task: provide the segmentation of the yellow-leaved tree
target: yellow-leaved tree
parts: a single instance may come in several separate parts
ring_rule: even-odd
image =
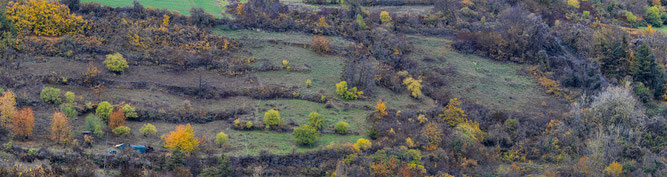
[[[185,125],[180,125],[176,127],[176,129],[163,137],[164,141],[164,147],[174,150],[189,152],[195,150],[199,144],[199,140],[195,137],[194,132],[190,124]]]
[[[464,112],[459,106],[461,105],[461,101],[456,98],[452,98],[454,99],[450,99],[449,104],[444,108],[444,113],[440,115],[447,124],[453,127],[454,127],[460,123],[464,122],[467,116]]]
[[[86,22],[82,17],[70,13],[68,6],[62,4],[58,1],[40,0],[19,0],[18,2],[10,1],[6,8],[7,18],[14,24],[20,35],[31,35],[55,37],[65,34],[72,34],[84,30],[87,26]]]
[[[15,95],[14,94],[11,90],[7,90],[7,91],[2,92],[2,96],[0,96],[0,126],[7,128],[9,128],[9,124],[12,116],[17,112]]]
[[[407,89],[411,91],[411,96],[415,98],[419,98],[421,96],[422,92],[421,90],[423,86],[421,84],[422,80],[420,79],[418,80],[411,77],[409,77],[403,80],[403,86],[404,84],[407,88]]]
[[[378,119],[382,119],[383,117],[388,115],[386,103],[379,99],[377,103],[375,108],[376,108],[377,117]]]

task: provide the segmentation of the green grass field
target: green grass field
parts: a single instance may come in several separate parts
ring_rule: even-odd
[[[184,15],[189,15],[189,10],[193,7],[201,7],[207,12],[213,15],[220,17],[222,16],[221,5],[227,5],[226,0],[136,0],[146,7],[159,8],[166,8],[170,10],[174,10],[179,12]],[[81,3],[90,2],[98,2],[102,5],[106,5],[108,6],[115,7],[132,6],[134,0],[82,0]]]

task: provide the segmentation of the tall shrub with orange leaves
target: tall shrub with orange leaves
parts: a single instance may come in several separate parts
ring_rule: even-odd
[[[12,121],[12,132],[17,136],[28,137],[32,136],[33,132],[34,124],[34,114],[32,108],[26,107],[28,108],[23,108],[16,112],[13,117]]]
[[[65,114],[61,112],[57,112],[53,114],[51,122],[51,133],[50,138],[60,144],[62,143],[65,144],[67,143],[71,136],[71,127]]]
[[[195,136],[192,128],[190,124],[185,125],[180,125],[176,127],[176,129],[163,137],[164,143],[164,147],[174,150],[189,152],[194,150],[199,144],[199,140]]]
[[[116,128],[116,127],[123,126],[125,121],[125,117],[123,108],[120,107],[116,109],[109,115],[109,122],[108,124],[110,129],[112,130]]]
[[[85,21],[82,17],[70,13],[70,9],[58,1],[38,0],[21,0],[16,2],[10,1],[8,4],[6,9],[7,17],[14,24],[20,35],[33,35],[55,37],[62,35],[75,33],[83,30],[87,26]]]
[[[6,91],[2,92],[2,96],[0,96],[0,126],[4,127],[8,127],[12,116],[16,113],[17,109],[16,106],[16,102],[14,94],[11,90]]]

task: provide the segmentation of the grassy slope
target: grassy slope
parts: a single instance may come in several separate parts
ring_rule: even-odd
[[[207,12],[219,17],[221,16],[221,11],[220,4],[218,0],[137,0],[146,7],[149,6],[155,8],[166,8],[172,10],[178,11],[182,14],[189,15],[189,10],[193,7],[201,7]],[[82,3],[87,2],[98,2],[102,5],[112,6],[113,7],[132,6],[134,0],[82,0]],[[226,4],[226,0],[219,0],[225,2],[221,4]]]
[[[666,34],[667,34],[667,25],[662,25],[664,26],[657,28],[659,27],[654,27],[652,28],[656,31],[662,32]],[[647,29],[647,27],[641,27],[638,29]]]
[[[550,107],[552,102],[557,102],[550,96],[546,95],[541,87],[529,76],[517,74],[522,65],[509,64],[495,61],[473,55],[466,55],[458,53],[447,47],[450,41],[445,39],[416,36],[409,36],[410,40],[415,44],[415,51],[410,56],[421,64],[422,68],[437,67],[445,69],[451,67],[455,68],[455,74],[445,76],[446,85],[441,89],[446,89],[450,92],[452,97],[457,97],[475,101],[475,102],[493,110],[497,110],[517,112],[524,111],[539,111],[542,101],[547,102]],[[447,60],[443,62],[437,61],[432,63],[424,62],[422,59],[427,56],[434,58],[443,57]]]

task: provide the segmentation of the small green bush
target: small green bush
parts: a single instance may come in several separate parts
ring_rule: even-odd
[[[73,119],[78,115],[78,113],[75,107],[70,103],[62,103],[60,107],[61,112],[63,112],[68,118]]]
[[[108,102],[106,101],[102,101],[104,102],[99,103],[96,109],[96,113],[97,115],[105,120],[106,120],[110,117],[109,116],[113,110],[113,106]]]
[[[279,112],[273,109],[271,109],[265,113],[263,121],[267,128],[271,126],[278,126],[282,125],[282,121]]]
[[[656,27],[661,27],[663,23],[663,20],[666,20],[661,18],[661,9],[656,6],[652,6],[646,10],[646,16],[645,16],[647,23],[648,23]]]
[[[337,123],[334,128],[335,128],[335,132],[339,134],[346,134],[349,129],[349,124],[343,121],[341,121]]]
[[[316,112],[312,112],[309,114],[308,121],[308,125],[314,128],[319,131],[320,130],[324,127],[324,120],[320,115],[320,114]]]
[[[137,118],[138,116],[137,111],[136,113],[135,107],[129,104],[125,104],[123,107],[124,114],[126,118]]]
[[[293,130],[293,134],[295,141],[297,145],[311,145],[315,143],[318,140],[319,134],[315,128],[308,125],[303,125]]]
[[[107,69],[113,72],[118,73],[122,73],[125,69],[129,68],[127,61],[125,59],[122,54],[118,53],[114,53],[106,56],[106,60],[103,62],[106,66]]]
[[[313,82],[309,79],[307,80],[306,81],[306,88],[310,88],[312,83]]]
[[[358,98],[359,96],[363,94],[363,92],[358,92],[357,87],[353,87],[352,89],[348,89],[348,85],[346,81],[342,81],[336,84],[336,92],[338,96],[346,100],[354,100]]]
[[[631,24],[629,25],[633,25],[636,24],[637,20],[637,17],[631,12],[626,10],[624,16],[625,14],[626,20]]]
[[[247,123],[246,121],[246,128],[250,129],[251,127],[252,129],[253,125],[252,121],[248,121]]]
[[[514,119],[509,119],[505,120],[504,124],[507,130],[511,133],[512,133],[516,130],[518,125],[518,121]]]
[[[74,103],[76,96],[73,92],[72,92],[69,91],[65,93],[65,102],[70,103]]]
[[[229,138],[228,135],[222,132],[221,132],[217,134],[215,139],[215,143],[219,145],[222,145],[227,143]]]
[[[120,126],[113,129],[113,133],[117,135],[126,135],[130,133],[130,128],[126,126]]]
[[[40,98],[44,101],[48,103],[55,104],[60,104],[62,101],[60,97],[60,89],[58,89],[50,87],[46,87],[44,88],[43,88],[40,94]]]
[[[145,124],[139,129],[141,130],[139,130],[141,134],[145,136],[152,135],[157,133],[156,127],[153,125],[149,123]]]
[[[98,136],[102,136],[104,134],[103,130],[105,126],[105,125],[101,118],[96,115],[93,114],[89,114],[85,119],[85,127],[87,131],[91,131],[92,132],[96,135]]]

